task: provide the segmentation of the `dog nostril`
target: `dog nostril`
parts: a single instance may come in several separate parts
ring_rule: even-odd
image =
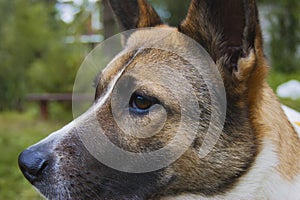
[[[39,171],[41,172],[47,167],[48,163],[48,161],[47,161],[43,162],[43,163]]]
[[[47,155],[46,155],[38,151],[34,151],[29,149],[27,149],[20,154],[18,160],[19,166],[25,177],[32,183],[39,178],[39,177],[47,166],[49,161],[48,162]]]

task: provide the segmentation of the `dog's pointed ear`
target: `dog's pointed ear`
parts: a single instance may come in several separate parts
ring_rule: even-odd
[[[226,64],[222,64],[231,72],[237,70],[239,59],[244,57],[248,57],[254,50],[255,53],[256,38],[261,36],[259,25],[257,9],[255,0],[192,0],[186,19],[179,25],[179,31],[191,37],[199,43],[206,49],[216,63],[217,62],[222,59],[227,58]]]
[[[152,6],[148,4],[146,0],[109,0],[112,9],[122,31],[128,30],[131,29],[149,27],[153,27],[162,24],[162,21],[159,16],[155,11]]]

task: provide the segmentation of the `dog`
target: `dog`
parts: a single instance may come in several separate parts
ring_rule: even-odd
[[[153,8],[144,0],[110,0],[111,7],[122,30],[134,30],[123,35],[124,43],[123,53],[111,61],[97,79],[93,120],[90,110],[72,122],[21,153],[18,160],[21,171],[31,184],[47,199],[98,199],[109,200],[132,199],[138,200],[149,199],[173,200],[216,199],[279,199],[300,199],[300,141],[295,129],[297,125],[289,121],[281,105],[265,80],[269,70],[263,51],[263,41],[255,0],[192,0],[186,17],[178,27],[171,27],[163,23]],[[188,60],[182,59],[182,55],[193,61],[197,55],[189,43],[181,38],[185,36],[202,46],[211,58],[214,65],[210,67],[219,72],[226,96],[226,113],[218,112],[224,115],[224,122],[217,140],[204,156],[199,153],[214,110],[207,84],[217,87],[214,74],[203,72],[202,76],[196,72]],[[139,165],[110,153],[109,147],[93,136],[98,134],[98,124],[106,137],[116,146],[134,154],[148,153],[162,148],[172,142],[175,137],[175,131],[181,137],[169,151],[171,156],[189,137],[189,128],[195,128],[196,133],[180,155],[165,165],[158,167],[160,159],[145,164],[149,169],[139,171]],[[149,114],[155,123],[161,122],[159,131],[149,137],[143,137],[135,135],[126,135],[114,119],[118,114],[119,104],[112,106],[114,96],[123,103],[123,98],[117,98],[127,84],[142,87],[131,93],[122,94],[126,105],[125,114],[119,110],[122,124],[130,123],[126,119],[130,117],[140,123],[146,123]],[[197,122],[191,117],[182,122],[185,128],[180,129],[181,115],[184,111],[180,109],[180,102],[190,105],[196,102],[199,117]],[[188,98],[191,92],[181,86],[178,74],[190,82],[196,99]],[[90,150],[91,146],[100,152],[108,160],[99,161]],[[148,48],[155,43],[161,47],[177,49],[180,55],[157,48]],[[170,33],[169,39],[161,39],[165,32]],[[127,131],[134,133],[136,126],[130,126]],[[163,88],[169,81],[172,91]],[[146,128],[152,132],[156,127]],[[117,84],[120,89],[114,94]],[[179,84],[174,91],[173,85]],[[205,83],[203,76],[208,77]],[[88,137],[81,136],[87,133]]]

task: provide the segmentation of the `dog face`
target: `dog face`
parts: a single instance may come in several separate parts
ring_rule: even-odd
[[[251,99],[264,79],[267,69],[264,63],[261,38],[255,1],[249,0],[232,0],[228,1],[214,0],[193,0],[186,18],[176,29],[164,25],[152,7],[144,0],[128,0],[119,1],[111,0],[110,2],[121,28],[126,29],[153,27],[152,29],[139,29],[124,35],[125,45],[124,49],[116,58],[112,60],[98,78],[94,104],[90,110],[63,128],[53,133],[47,138],[25,150],[19,157],[19,163],[25,177],[48,199],[155,199],[179,195],[183,193],[210,196],[224,194],[234,188],[242,177],[249,171],[260,149],[259,136],[253,130],[249,117]],[[194,59],[195,53],[188,40],[185,40],[183,34],[191,38],[203,47],[212,58],[225,86],[227,109],[225,122],[221,129],[215,130],[221,132],[220,138],[211,150],[204,158],[200,156],[199,152],[210,124],[214,104],[211,100],[211,94],[203,76],[207,77],[211,83],[216,83],[215,76],[204,71],[201,75],[197,73],[191,63],[182,57]],[[94,138],[101,131],[114,145],[122,149],[136,154],[147,153],[158,150],[175,140],[165,157],[176,154],[182,144],[186,144],[185,151],[179,157],[166,166],[151,171],[131,173],[137,167],[135,163],[127,163],[124,171],[112,168],[96,159],[87,147],[95,144],[89,141],[99,141],[94,148],[113,160],[116,160],[106,144]],[[186,103],[185,111],[197,115],[196,119],[190,116],[184,121],[182,129],[182,114],[181,101]],[[128,124],[130,118],[136,125],[128,126],[125,132],[133,133],[128,136],[116,121],[116,116],[121,124]],[[195,98],[190,99],[190,93],[185,84],[179,84],[182,77],[189,82]],[[135,135],[136,129],[144,126],[142,138]],[[181,55],[165,50],[174,48],[180,51]],[[196,105],[201,112],[195,114],[194,107],[188,105]],[[197,130],[195,135],[191,137],[191,130]],[[163,48],[153,48],[157,43]],[[148,127],[150,113],[152,121]],[[115,105],[111,99],[117,99]],[[153,160],[159,162],[165,159]],[[120,160],[120,165],[126,165]],[[166,38],[163,33],[168,33]],[[101,129],[96,128],[100,125]]]

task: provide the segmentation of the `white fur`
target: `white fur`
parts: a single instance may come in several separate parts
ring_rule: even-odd
[[[186,194],[174,197],[170,197],[162,198],[162,200],[300,200],[300,175],[292,182],[288,182],[281,177],[275,169],[278,162],[276,154],[274,145],[269,141],[265,141],[263,145],[263,149],[257,158],[252,168],[249,173],[244,176],[233,190],[229,191],[223,195],[219,195],[210,197],[205,197],[200,195]]]
[[[282,105],[282,107],[286,115],[291,123],[294,127],[295,129],[298,133],[298,134],[300,138],[300,126],[295,123],[295,122],[299,122],[300,124],[300,113],[286,106]]]

